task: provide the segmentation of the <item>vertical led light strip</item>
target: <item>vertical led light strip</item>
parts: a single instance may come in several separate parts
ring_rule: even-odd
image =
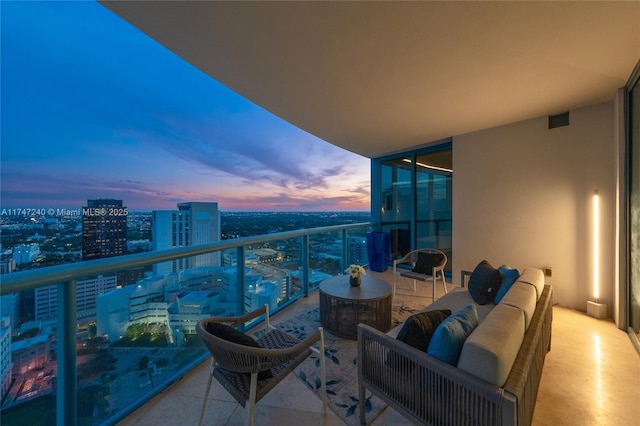
[[[600,267],[599,262],[599,247],[600,243],[599,238],[599,199],[598,190],[595,190],[593,198],[593,236],[594,240],[593,249],[593,290],[596,304],[599,302],[599,277],[600,273],[599,271]]]

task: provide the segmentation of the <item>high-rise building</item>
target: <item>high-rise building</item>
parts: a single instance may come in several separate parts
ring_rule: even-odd
[[[32,243],[28,244],[21,244],[15,247],[13,251],[13,259],[17,265],[19,265],[32,262],[38,258],[40,254],[40,245],[37,243]]]
[[[122,200],[108,199],[87,200],[87,207],[83,208],[82,221],[82,256],[83,260],[90,260],[104,258],[121,255],[126,252],[127,242],[127,208],[123,206]]]
[[[117,287],[117,276],[114,274],[107,274],[84,280],[78,280],[76,283],[76,315],[78,323],[87,323],[96,319],[96,299],[100,295],[113,290]],[[57,318],[57,285],[38,287],[35,291],[35,319],[40,321]]]
[[[17,327],[20,323],[20,298],[21,292],[16,292],[14,293],[4,294],[0,296],[0,322],[4,321],[4,317],[8,317],[12,327]],[[4,255],[0,260],[0,275],[11,273],[16,269],[16,261],[9,255]]]
[[[220,240],[220,216],[217,203],[197,202],[178,203],[177,210],[160,210],[152,212],[152,238],[154,251],[204,244]],[[178,272],[188,268],[200,266],[220,266],[220,253],[212,253],[193,257],[179,259],[154,265],[154,274],[165,275],[172,272]]]
[[[126,253],[127,241],[127,208],[123,206],[122,200],[108,199],[87,200],[87,207],[82,208],[82,260],[91,260],[122,255]],[[88,323],[96,318],[96,298],[101,294],[115,289],[119,281],[119,276],[129,271],[120,271],[116,274],[110,274],[77,281],[76,286],[76,315],[79,323]],[[57,314],[57,286],[53,285],[39,288],[35,290],[35,320],[44,320],[55,318]]]
[[[349,236],[348,239],[348,263],[351,264],[363,265],[368,264],[368,260],[367,241],[366,237],[360,236]]]
[[[0,398],[3,402],[5,397],[11,386],[12,380],[11,371],[12,365],[11,358],[12,360],[11,351],[11,320],[9,316],[0,317]]]
[[[11,257],[8,257],[0,259],[0,274],[6,274],[14,272],[16,268],[17,264],[15,260]]]
[[[9,317],[12,326],[18,328],[20,321],[20,292],[13,293],[7,294],[0,296],[0,318],[5,317]]]

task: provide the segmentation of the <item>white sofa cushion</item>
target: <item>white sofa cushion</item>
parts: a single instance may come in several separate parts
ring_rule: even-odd
[[[500,302],[469,336],[465,341],[460,356],[457,367],[475,376],[499,387],[503,386],[510,372],[523,340],[525,332],[525,320],[523,311],[519,309]]]
[[[420,311],[421,312],[443,309],[448,309],[455,312],[470,304],[476,304],[467,289],[468,288],[456,287],[443,296]],[[476,305],[479,322],[482,322],[496,305],[491,302],[484,305]],[[396,338],[403,325],[402,323],[392,329],[386,334],[394,338]]]
[[[475,303],[467,288],[456,287],[440,298],[433,303],[427,306],[424,310],[449,309],[453,312],[460,310],[469,304],[475,304],[477,310],[479,321],[482,322],[495,306],[494,302],[490,302],[484,305],[479,305]]]
[[[536,300],[539,300],[541,296],[544,289],[545,282],[543,273],[541,269],[535,268],[526,268],[522,273],[518,279],[517,282],[525,283],[533,286],[536,288],[537,298]]]
[[[535,311],[537,300],[536,290],[534,286],[520,282],[515,282],[499,303],[504,304],[518,308],[524,312],[525,324],[525,330],[528,329],[530,323]]]

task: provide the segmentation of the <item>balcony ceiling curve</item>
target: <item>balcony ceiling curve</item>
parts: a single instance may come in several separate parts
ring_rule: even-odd
[[[443,138],[613,100],[617,89],[624,86],[640,55],[640,2],[260,2],[101,1],[102,4],[178,55],[229,88],[294,125],[330,143],[370,158],[417,147]]]

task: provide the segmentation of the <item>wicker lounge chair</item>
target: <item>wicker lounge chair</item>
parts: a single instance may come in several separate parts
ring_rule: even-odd
[[[210,374],[199,419],[199,426],[202,422],[213,377],[244,407],[249,403],[247,424],[254,425],[255,404],[310,355],[312,350],[318,352],[321,366],[321,374],[324,411],[326,413],[327,402],[326,397],[326,383],[324,353],[324,337],[322,328],[302,341],[291,335],[270,325],[268,306],[238,317],[213,317],[199,321],[196,327],[196,331],[212,355]],[[248,346],[226,340],[207,331],[210,324],[224,324],[235,328],[264,314],[266,321],[266,333],[255,340],[260,347]],[[312,347],[315,343],[319,343],[319,348]]]
[[[413,280],[413,290],[416,291],[416,281],[418,280],[426,282],[431,280],[433,285],[432,292],[432,300],[436,301],[435,294],[436,282],[438,278],[438,272],[440,272],[445,295],[447,291],[446,283],[444,273],[444,268],[448,260],[446,255],[441,251],[433,249],[418,249],[408,253],[404,257],[393,262],[393,271],[394,275],[393,290],[393,295],[395,299],[396,279],[399,275]],[[413,269],[405,269],[397,266],[409,263]]]

